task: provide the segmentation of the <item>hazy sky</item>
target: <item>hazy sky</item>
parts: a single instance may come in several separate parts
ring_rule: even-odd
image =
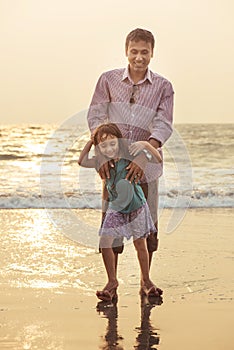
[[[175,123],[196,122],[234,122],[234,29],[233,22],[234,4],[233,0],[168,0],[133,1],[120,0],[116,2],[107,0],[92,1],[66,0],[0,0],[0,45],[1,49],[0,62],[0,107],[1,123],[60,123],[77,112],[87,109],[98,77],[103,71],[128,65],[124,50],[125,38],[129,31],[139,26],[152,31],[156,38],[156,48],[150,68],[172,81],[175,92]]]

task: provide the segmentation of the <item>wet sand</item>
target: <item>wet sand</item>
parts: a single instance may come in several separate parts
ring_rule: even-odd
[[[95,290],[103,286],[104,269],[99,254],[89,249],[87,254],[79,246],[62,235],[56,233],[56,228],[46,219],[42,210],[1,210],[1,240],[0,319],[0,349],[57,349],[85,349],[89,350],[100,349],[123,349],[208,350],[233,349],[234,343],[233,323],[234,325],[233,233],[234,222],[232,209],[190,209],[180,224],[171,234],[164,234],[172,210],[164,210],[160,219],[160,249],[154,258],[151,274],[153,280],[164,289],[163,304],[156,305],[139,296],[139,269],[132,245],[127,245],[119,263],[119,283],[118,300],[117,304],[99,303],[95,295]],[[81,214],[96,222],[99,216],[99,212],[83,211]],[[39,219],[43,221],[44,226],[38,224]],[[46,269],[50,262],[50,270]],[[48,263],[45,256],[49,257]],[[30,240],[34,233],[34,239]]]

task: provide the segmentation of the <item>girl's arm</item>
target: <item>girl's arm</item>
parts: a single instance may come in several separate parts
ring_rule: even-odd
[[[149,151],[152,155],[154,159],[155,162],[155,160],[158,162],[162,162],[162,159],[160,154],[156,148],[147,141],[137,141],[129,146],[129,153],[134,156],[136,156],[145,149],[145,150]]]
[[[91,140],[89,140],[81,152],[78,160],[78,164],[81,166],[88,168],[95,168],[96,166],[96,157],[94,157],[89,159],[88,156],[90,151],[93,144],[93,141]]]

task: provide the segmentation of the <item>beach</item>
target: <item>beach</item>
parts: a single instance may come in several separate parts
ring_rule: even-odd
[[[82,246],[78,243],[69,239],[60,232],[43,209],[0,209],[1,236],[0,319],[0,349],[85,349],[89,350],[100,349],[148,349],[183,350],[192,349],[232,350],[234,343],[233,324],[234,320],[233,245],[234,241],[233,234],[234,221],[232,208],[215,208],[197,209],[193,208],[187,210],[184,218],[173,232],[166,234],[168,223],[173,209],[163,209],[160,218],[160,243],[158,252],[154,257],[151,273],[152,280],[164,290],[163,299],[159,305],[139,296],[139,270],[135,252],[132,244],[127,244],[119,262],[119,286],[117,303],[99,304],[94,291],[103,287],[105,282],[105,274],[100,255],[95,248]],[[76,215],[97,228],[100,220],[100,210],[74,209]]]
[[[136,2],[42,1],[0,1],[2,78],[0,139],[0,350],[234,350],[234,234],[234,155],[233,84],[234,78],[232,41],[234,36],[232,15],[234,2],[188,1],[149,1],[144,5]],[[157,202],[159,234],[159,247],[153,256],[149,277],[164,295],[151,298],[141,293],[139,264],[132,240],[125,241],[124,252],[118,256],[118,278],[117,298],[108,302],[99,301],[96,294],[105,288],[107,281],[106,271],[99,249],[99,235],[103,207],[108,204],[110,209],[121,202],[122,192],[129,201],[124,203],[124,212],[136,207],[125,189],[119,181],[118,165],[122,157],[131,162],[129,175],[134,169],[134,181],[151,183],[154,191],[147,185],[147,204]],[[112,121],[119,126],[123,138],[110,154],[93,145],[88,156],[99,156],[86,167],[80,165],[81,152],[93,136],[96,126]],[[149,140],[159,150],[162,161],[156,162],[147,151],[148,145],[141,142],[142,149],[134,156],[126,151],[136,147],[135,141]],[[97,170],[106,159],[113,171],[110,181],[104,181]],[[108,198],[108,203],[103,201],[103,183],[109,183],[112,194]],[[144,227],[148,218],[143,218],[140,213],[136,218]],[[133,229],[126,225],[123,229],[130,238]],[[145,254],[138,250],[143,271]],[[157,199],[154,183],[158,179]]]

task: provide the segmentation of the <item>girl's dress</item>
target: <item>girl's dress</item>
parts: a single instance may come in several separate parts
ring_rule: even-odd
[[[106,186],[108,193],[108,198],[109,204],[99,232],[99,235],[113,236],[115,238],[125,238],[129,239],[132,237],[135,239],[148,236],[150,232],[153,233],[157,232],[151,216],[147,202],[140,184],[133,182],[131,183],[125,179],[127,172],[126,168],[131,161],[122,158],[115,162],[115,167],[110,169],[110,179],[106,179]]]

